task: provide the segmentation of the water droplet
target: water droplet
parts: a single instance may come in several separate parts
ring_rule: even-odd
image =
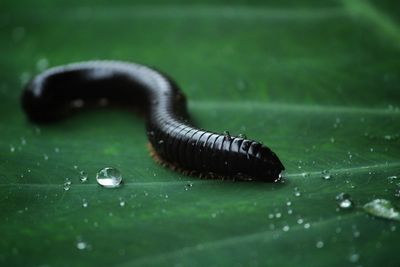
[[[80,176],[79,178],[82,183],[86,182],[88,178],[88,176],[86,172],[84,171],[80,171]]]
[[[20,77],[20,81],[22,85],[25,85],[31,78],[31,73],[29,72],[24,72],[22,73],[21,73]]]
[[[48,68],[49,63],[47,59],[45,58],[41,58],[37,61],[36,66],[37,70],[41,72],[42,71],[43,71]]]
[[[88,203],[86,199],[82,199],[82,205],[84,208],[88,207]]]
[[[305,221],[301,218],[299,218],[297,221],[298,224],[301,224]]]
[[[305,229],[309,229],[311,225],[309,224],[311,223],[305,223],[304,226]]]
[[[66,192],[67,191],[70,189],[72,182],[67,178],[66,177],[64,184],[63,183],[63,188]]]
[[[341,193],[336,196],[337,203],[339,207],[339,208],[344,209],[349,209],[353,207],[353,203],[349,194],[345,193]]]
[[[120,171],[115,168],[109,167],[105,167],[98,172],[96,176],[97,183],[104,187],[109,188],[114,188],[119,187],[122,181],[122,177]]]
[[[23,145],[23,146],[27,144],[27,142],[25,138],[23,137],[19,138],[21,139],[21,145]]]
[[[83,99],[76,99],[71,102],[71,106],[72,108],[76,108],[78,109],[83,107],[85,103],[84,103]]]
[[[46,154],[43,154],[43,157],[46,162],[49,158],[50,157]]]
[[[15,152],[15,147],[12,145],[10,145],[10,152],[13,152],[11,153]]]
[[[333,137],[331,137],[330,140],[331,143],[335,143],[335,138]]]
[[[84,250],[88,248],[88,244],[85,242],[81,240],[76,243],[76,247],[80,250]]]
[[[164,139],[163,141],[162,139],[158,141],[158,144],[161,145],[164,143]]]
[[[327,170],[323,170],[321,173],[323,179],[327,180],[331,179],[332,176],[331,175],[329,171]]]
[[[193,185],[194,184],[190,182],[185,185],[185,190],[188,191]]]
[[[309,174],[310,173],[305,172],[301,173],[301,176],[304,177],[308,177],[311,175]]]
[[[301,193],[297,187],[295,187],[294,190],[295,191],[294,194],[296,197],[300,197],[301,195]]]
[[[120,199],[119,205],[122,207],[124,207],[126,203],[125,202],[124,200]]]
[[[390,201],[389,201],[385,199],[376,199],[368,203],[363,206],[364,211],[374,216],[382,218],[396,220],[396,221],[400,221],[400,214],[395,208]]]
[[[316,243],[316,247],[319,248],[323,248],[324,246],[324,242],[322,241],[317,241]]]
[[[275,214],[276,219],[277,218],[279,218],[283,215],[282,214],[278,212],[278,213]]]
[[[353,263],[355,263],[359,261],[360,255],[356,253],[352,253],[349,257],[349,261]]]
[[[287,225],[286,225],[281,229],[285,232],[288,232],[290,229],[291,228]]]
[[[60,151],[61,150],[57,147],[54,148],[55,153],[59,153]]]
[[[293,205],[292,204],[292,202],[291,201],[287,201],[286,205],[289,206]]]

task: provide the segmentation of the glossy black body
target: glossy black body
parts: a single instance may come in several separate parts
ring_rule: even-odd
[[[101,98],[105,98],[115,102],[133,105],[142,109],[146,117],[147,133],[150,143],[160,158],[166,162],[182,169],[213,176],[219,176],[262,181],[275,181],[279,179],[284,167],[274,152],[259,142],[238,137],[232,137],[198,129],[188,123],[185,97],[174,82],[165,75],[149,67],[137,64],[112,61],[93,61],[71,64],[50,69],[35,77],[25,88],[22,98],[22,105],[28,117],[34,122],[49,122],[60,119],[70,113],[73,101],[79,99],[86,103],[96,101]]]

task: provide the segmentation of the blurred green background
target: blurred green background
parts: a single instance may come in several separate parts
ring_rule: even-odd
[[[0,6],[0,184],[0,266],[9,266],[358,266],[399,266],[398,242],[400,238],[399,222],[374,218],[362,212],[362,205],[376,198],[386,198],[399,208],[400,172],[400,3],[395,0],[373,0],[198,1],[5,1]],[[28,122],[20,108],[19,99],[24,84],[34,75],[48,67],[92,59],[113,59],[136,62],[154,66],[173,76],[189,99],[189,110],[200,127],[216,131],[228,130],[233,134],[245,133],[250,138],[261,140],[277,153],[287,168],[287,181],[282,184],[245,183],[215,180],[203,180],[173,172],[158,165],[148,155],[144,125],[141,118],[125,110],[99,109],[84,112],[57,124],[39,127]],[[120,169],[125,184],[117,190],[104,189],[97,185],[94,174],[106,165]],[[350,194],[355,206],[348,210],[339,210],[335,198],[341,191]],[[89,175],[86,184],[79,181],[81,170]],[[66,192],[62,186],[67,178],[73,183]],[[320,174],[327,169],[332,177],[326,181]]]

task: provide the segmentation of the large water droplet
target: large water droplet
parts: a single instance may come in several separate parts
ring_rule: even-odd
[[[349,194],[345,193],[341,193],[336,196],[337,203],[339,207],[339,208],[344,209],[349,209],[353,207],[353,203]]]
[[[98,172],[96,176],[97,183],[104,187],[109,188],[114,188],[119,187],[122,181],[122,177],[120,171],[115,168],[109,167],[105,167]]]
[[[368,203],[363,206],[364,211],[374,216],[382,218],[400,221],[400,214],[395,208],[390,201],[389,201],[385,199],[376,199]]]

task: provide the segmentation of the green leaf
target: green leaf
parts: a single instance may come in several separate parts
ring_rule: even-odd
[[[316,0],[255,1],[253,5],[237,0],[227,3],[223,1],[176,1],[172,4],[122,1],[112,4],[108,2],[52,1],[41,0],[29,3],[21,1],[6,2],[0,13],[0,68],[2,76],[0,83],[0,233],[0,266],[363,266],[399,266],[398,244],[400,229],[398,222],[369,217],[363,210],[363,205],[378,198],[387,199],[396,207],[400,206],[398,195],[400,179],[400,152],[400,35],[398,1]],[[149,157],[143,120],[129,111],[101,108],[81,113],[57,124],[37,127],[26,120],[19,103],[23,83],[45,67],[98,58],[132,61],[155,66],[175,78],[189,99],[189,110],[199,127],[216,131],[229,130],[231,134],[245,133],[248,137],[261,140],[279,155],[287,169],[286,183],[267,184],[198,179],[164,169]],[[98,170],[109,166],[116,167],[122,174],[125,183],[119,189],[105,189],[96,183],[95,176]],[[355,208],[343,210],[338,207],[336,196],[341,193],[349,193]],[[80,170],[88,174],[87,183],[80,182]],[[70,190],[63,189],[67,177],[71,182]],[[323,170],[329,171],[330,179],[323,179]]]

